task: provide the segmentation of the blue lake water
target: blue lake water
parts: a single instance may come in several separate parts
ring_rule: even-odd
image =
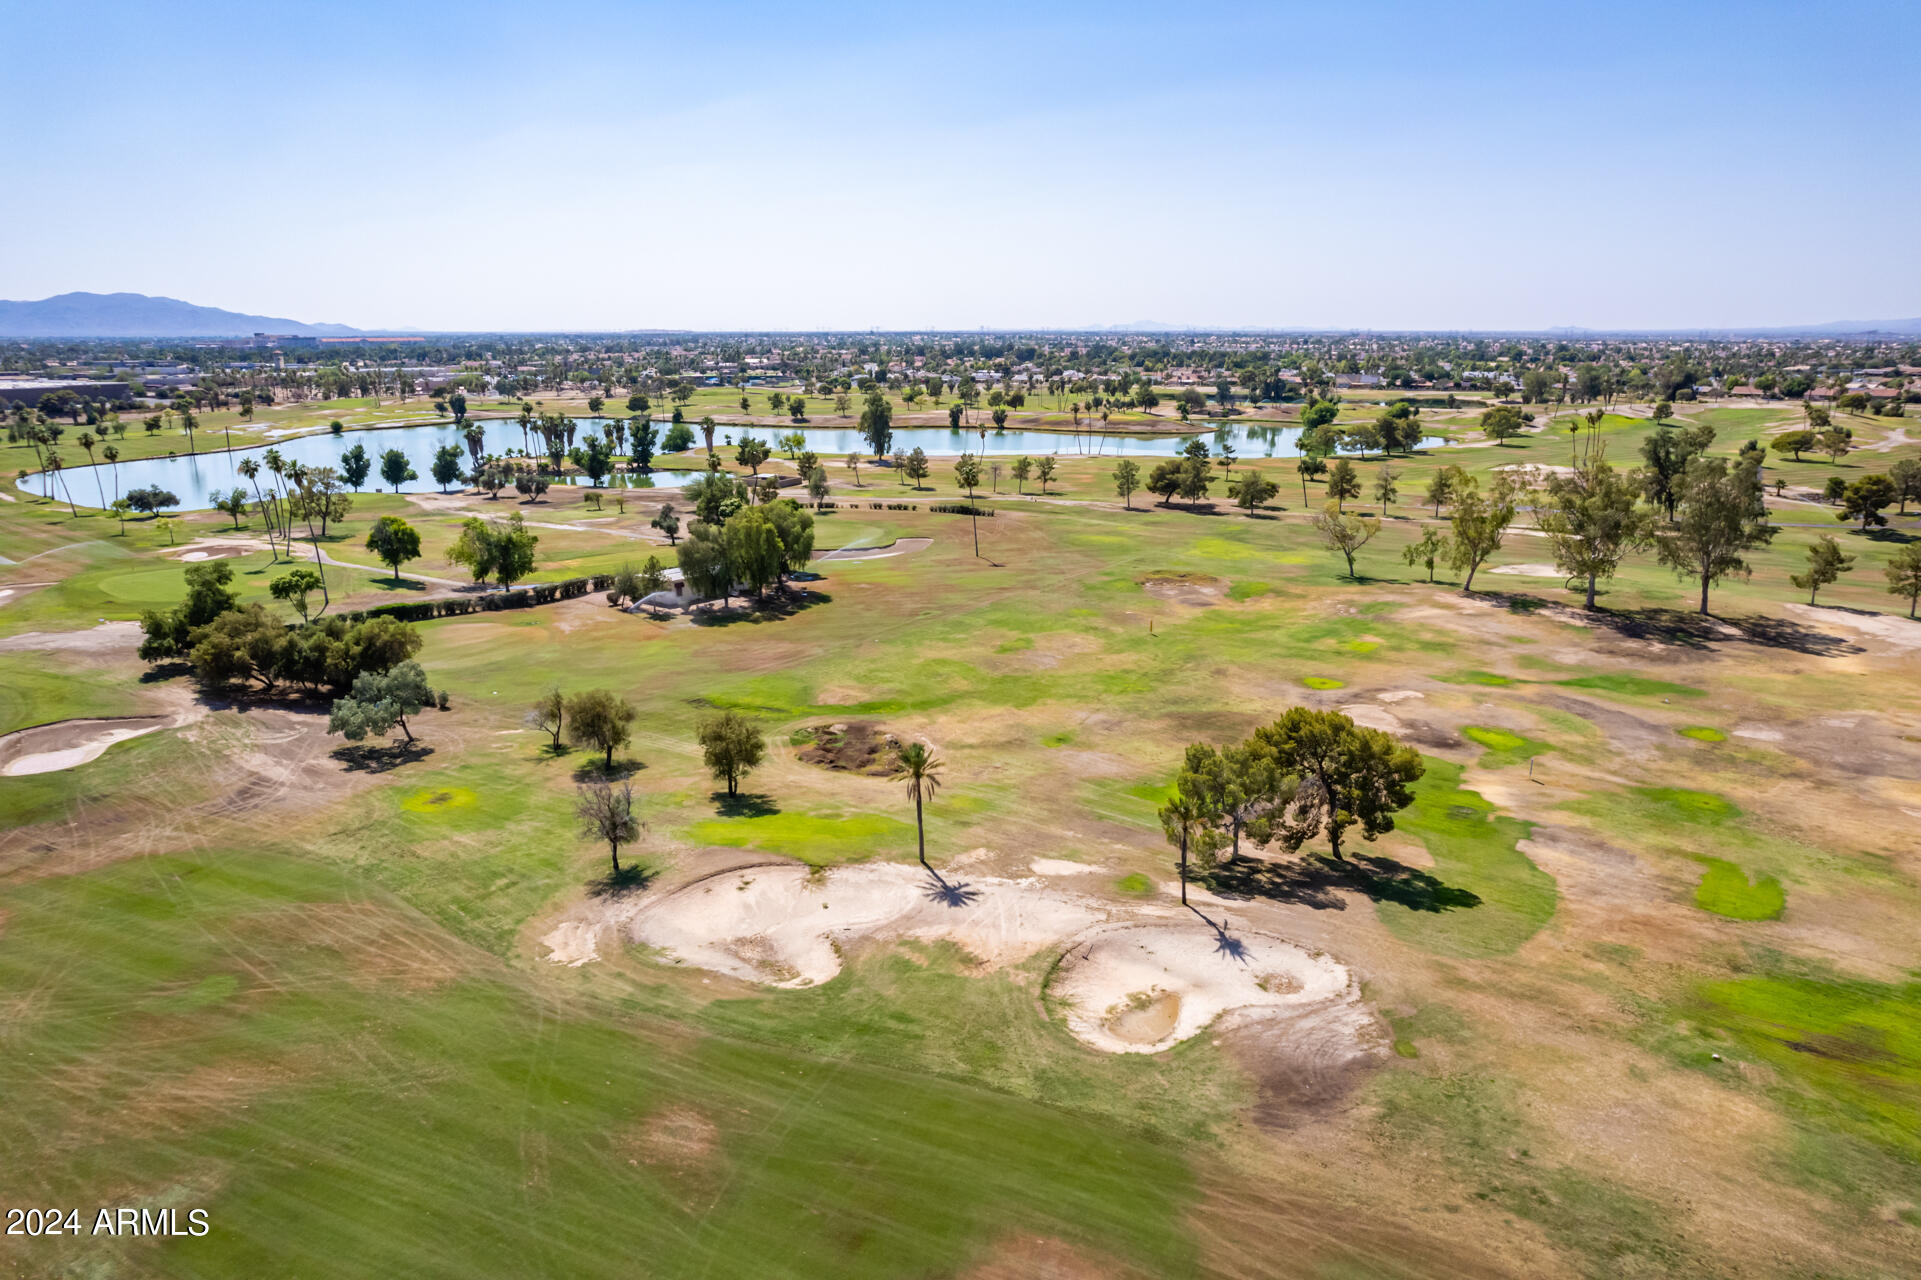
[[[987,455],[1053,454],[1092,457],[1168,457],[1179,453],[1191,439],[1204,438],[1213,450],[1229,443],[1242,460],[1289,459],[1298,456],[1299,428],[1252,424],[1206,424],[1207,429],[1187,435],[1135,436],[1081,432],[903,427],[893,431],[893,447],[904,452],[919,447],[930,455],[951,456],[970,451]],[[156,457],[118,463],[116,467],[67,466],[58,487],[44,474],[30,477],[23,486],[33,492],[62,498],[69,488],[75,502],[97,506],[101,496],[156,485],[175,493],[183,510],[209,509],[214,496],[240,486],[252,496],[253,488],[236,470],[245,457],[261,458],[268,445],[251,448]],[[402,492],[434,491],[430,465],[438,448],[450,444],[461,448],[464,469],[467,454],[461,430],[449,424],[381,428],[290,437],[273,445],[284,459],[311,467],[339,466],[341,455],[355,444],[363,445],[375,465],[367,488],[387,490],[378,472],[380,456],[389,449],[402,449],[419,478],[401,485]],[[771,444],[778,436],[797,431],[807,438],[806,448],[827,457],[867,447],[855,429],[805,426],[739,428],[723,426],[716,432],[715,447],[731,462],[732,444],[750,432]],[[539,448],[539,436],[523,433],[516,419],[477,419],[485,433],[484,454]],[[674,488],[685,484],[700,472],[658,469],[649,474],[622,474],[608,479],[609,486],[633,488]],[[579,418],[577,439],[600,430],[605,419]],[[659,421],[656,427],[663,437],[669,424]],[[1434,438],[1423,442],[1424,447],[1444,443]]]

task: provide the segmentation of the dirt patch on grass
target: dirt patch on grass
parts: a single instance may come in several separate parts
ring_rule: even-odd
[[[1140,584],[1146,593],[1159,599],[1200,607],[1211,607],[1224,599],[1228,584],[1225,580],[1200,573],[1170,571],[1160,571],[1147,574],[1140,579]]]
[[[267,932],[296,940],[293,958],[303,970],[308,963],[351,982],[382,988],[395,987],[411,992],[435,991],[459,977],[468,967],[458,944],[437,930],[414,922],[395,910],[369,903],[342,902],[308,904],[262,913],[248,922],[248,929]],[[316,952],[329,953],[324,961],[312,954]]]
[[[719,1131],[711,1120],[691,1108],[675,1107],[652,1116],[614,1138],[615,1152],[629,1162],[684,1172],[703,1170],[716,1159]]]
[[[804,763],[835,771],[850,772],[872,777],[890,777],[903,771],[898,755],[901,744],[896,736],[869,722],[832,722],[811,727],[812,740],[799,751],[799,759]]]
[[[1106,1257],[1096,1257],[1058,1239],[1020,1235],[998,1243],[989,1256],[960,1274],[962,1280],[1110,1280],[1141,1274]]]

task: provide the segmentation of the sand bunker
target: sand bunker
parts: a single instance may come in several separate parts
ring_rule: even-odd
[[[80,630],[57,632],[27,632],[0,639],[0,652],[39,650],[94,654],[124,654],[129,657],[134,655],[143,631],[138,622],[124,621],[102,623],[94,627]]]
[[[841,969],[840,947],[868,938],[949,939],[989,966],[1015,962],[1104,919],[1106,911],[1094,901],[1027,881],[949,875],[940,882],[916,865],[872,864],[819,872],[797,865],[762,866],[724,873],[695,883],[644,905],[625,925],[629,938],[660,950],[667,958],[759,983],[788,988],[812,986],[833,978]]]
[[[1517,564],[1495,566],[1486,571],[1494,574],[1553,578],[1562,578],[1567,577],[1554,564],[1543,562],[1530,562]]]
[[[1217,930],[1202,918],[1175,922],[1109,926],[1073,943],[1050,984],[1049,996],[1068,1003],[1067,1025],[1075,1036],[1095,1048],[1118,1053],[1157,1053],[1191,1037],[1230,1011],[1283,1011],[1351,1025],[1357,1038],[1373,1023],[1345,966],[1268,934]]]
[[[814,553],[815,560],[860,560],[882,558],[925,550],[932,542],[932,538],[902,538],[886,546],[842,548]]]
[[[1393,733],[1399,733],[1403,727],[1400,718],[1385,708],[1367,704],[1349,704],[1339,708],[1340,712],[1346,715],[1357,725]]]
[[[1852,609],[1791,603],[1785,607],[1795,617],[1810,623],[1837,627],[1880,640],[1901,649],[1921,647],[1921,624],[1898,615],[1868,612]]]
[[[114,744],[172,725],[172,717],[134,717],[102,720],[71,720],[33,727],[0,737],[0,776],[24,776],[69,769],[95,760]]]

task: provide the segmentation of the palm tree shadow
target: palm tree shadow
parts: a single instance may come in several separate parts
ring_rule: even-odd
[[[981,892],[972,888],[965,882],[948,883],[934,868],[928,867],[927,871],[933,882],[923,889],[928,900],[953,908],[971,906],[981,898]]]
[[[1251,953],[1243,940],[1232,935],[1225,917],[1219,923],[1191,904],[1186,904],[1188,909],[1214,930],[1216,937],[1216,954],[1244,965],[1250,961]]]

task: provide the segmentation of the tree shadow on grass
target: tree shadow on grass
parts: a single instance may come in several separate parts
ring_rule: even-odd
[[[190,663],[182,659],[157,662],[141,673],[138,679],[141,684],[157,683],[191,674],[193,669]]]
[[[617,898],[645,890],[657,876],[658,872],[650,866],[630,862],[622,866],[618,872],[610,870],[604,875],[588,882],[587,889],[589,896],[597,898]]]
[[[362,744],[348,744],[334,749],[330,754],[350,772],[386,773],[405,765],[423,760],[434,753],[434,748],[422,742],[417,741],[412,743]]]
[[[580,764],[573,770],[572,777],[576,783],[611,782],[622,781],[647,768],[645,763],[631,758],[615,760],[610,768],[605,763],[604,758],[597,756]]]
[[[1431,912],[1471,909],[1483,901],[1472,891],[1449,885],[1429,872],[1413,868],[1386,856],[1361,854],[1342,862],[1318,856],[1278,861],[1247,857],[1226,859],[1197,878],[1208,889],[1224,897],[1260,898],[1303,905],[1319,910],[1346,908],[1337,890],[1351,890],[1376,901],[1392,902],[1411,910]]]
[[[1484,901],[1470,890],[1448,885],[1429,872],[1408,866],[1384,855],[1356,855],[1347,863],[1345,881],[1374,900],[1392,902],[1411,910],[1435,913],[1477,907]]]
[[[827,593],[811,589],[798,592],[780,591],[768,595],[757,602],[750,602],[725,608],[696,610],[691,613],[691,619],[695,626],[721,627],[745,623],[764,623],[782,620],[812,607],[832,602],[833,597]]]
[[[722,792],[711,793],[717,811],[722,817],[737,818],[756,818],[776,815],[781,811],[771,796],[761,793],[741,793],[732,795]]]
[[[1741,640],[1767,648],[1781,649],[1811,656],[1839,656],[1862,652],[1860,647],[1842,637],[1831,635],[1796,621],[1758,614],[1725,617],[1668,607],[1651,607],[1623,610],[1600,608],[1591,611],[1521,592],[1481,591],[1474,594],[1513,613],[1530,614],[1557,607],[1568,609],[1589,626],[1631,639],[1698,650]],[[1728,634],[1730,626],[1739,632],[1739,636]]]

